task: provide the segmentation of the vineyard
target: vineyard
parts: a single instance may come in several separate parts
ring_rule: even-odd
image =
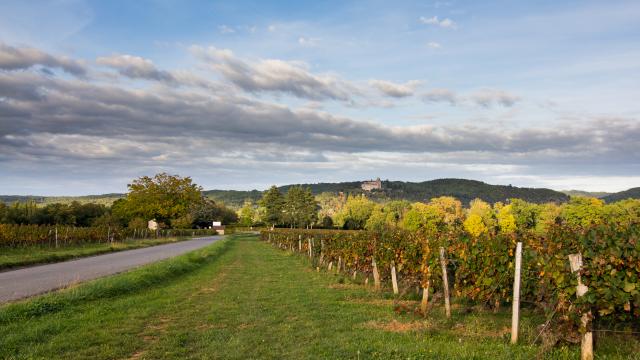
[[[367,284],[373,275],[376,288],[397,278],[399,285],[394,284],[394,293],[401,294],[415,288],[423,293],[421,308],[417,310],[427,316],[430,293],[447,293],[443,285],[446,278],[453,295],[459,301],[477,304],[496,309],[512,302],[514,279],[514,256],[517,242],[522,242],[522,278],[520,288],[520,302],[544,312],[549,319],[541,330],[559,341],[579,342],[581,334],[607,327],[608,331],[636,328],[640,317],[640,287],[637,282],[640,275],[640,226],[635,223],[604,222],[598,225],[578,229],[564,224],[549,225],[544,234],[534,232],[481,234],[475,237],[460,226],[451,226],[445,231],[413,231],[396,229],[378,232],[368,231],[274,229],[262,231],[261,238],[279,248],[301,252],[312,259],[314,266],[344,272],[354,277],[360,274]],[[576,273],[572,272],[569,258],[570,254],[582,254],[582,269]],[[578,276],[587,290],[584,296],[577,297]],[[580,322],[585,315],[590,318],[587,324]],[[444,270],[448,274],[445,279],[442,275]],[[442,259],[439,250],[444,249]]]
[[[168,229],[156,230],[102,226],[96,227],[57,226],[41,225],[24,225],[0,224],[0,247],[49,246],[53,247],[97,243],[107,243],[127,240],[146,239],[153,239],[173,237],[215,235],[217,231],[209,229]]]

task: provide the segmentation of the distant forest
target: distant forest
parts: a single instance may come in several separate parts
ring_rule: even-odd
[[[330,193],[359,194],[366,193],[368,197],[375,201],[382,202],[402,199],[410,201],[428,201],[432,198],[443,196],[452,196],[458,198],[466,207],[474,198],[479,198],[489,203],[504,202],[512,198],[517,198],[534,203],[556,202],[560,203],[568,201],[570,196],[565,193],[543,188],[526,188],[507,185],[492,185],[479,181],[460,179],[438,179],[424,182],[382,181],[383,189],[366,192],[362,190],[360,181],[335,183],[293,184],[279,187],[280,191],[284,193],[292,186],[299,185],[310,188],[313,194]],[[76,197],[10,196],[0,196],[0,201],[7,203],[33,201],[39,204],[80,202],[81,203],[95,203],[109,205],[125,195],[113,193],[111,194],[82,196]],[[228,190],[207,190],[202,193],[214,201],[223,203],[229,207],[239,210],[246,201],[256,203],[262,197],[263,191],[255,190],[248,191]],[[608,203],[629,198],[640,198],[640,188],[634,188],[626,191],[606,195],[601,198]],[[592,195],[599,197],[606,194],[571,191],[571,196]]]

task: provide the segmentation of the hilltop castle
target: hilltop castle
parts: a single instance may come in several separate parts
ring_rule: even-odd
[[[377,180],[362,181],[361,188],[366,191],[370,191],[375,189],[379,190],[382,189],[382,184],[380,178],[375,179]]]

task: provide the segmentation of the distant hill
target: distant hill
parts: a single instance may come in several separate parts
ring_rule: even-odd
[[[504,202],[511,198],[518,198],[535,203],[558,202],[568,202],[569,196],[561,192],[542,188],[524,188],[507,185],[492,185],[479,181],[460,179],[439,179],[422,182],[382,181],[383,189],[366,192],[362,190],[360,181],[355,182],[300,184],[310,188],[315,195],[327,192],[331,193],[360,194],[365,193],[374,200],[381,201],[400,199],[405,199],[411,201],[428,201],[432,198],[442,196],[452,196],[458,198],[465,206],[473,199],[478,198],[491,203],[500,201]],[[124,194],[105,194],[74,197],[13,196],[0,196],[0,201],[7,203],[18,201],[23,202],[31,200],[41,204],[60,202],[68,203],[72,201],[101,203],[107,205],[124,196]],[[262,197],[262,191],[256,190],[247,191],[227,190],[207,190],[202,193],[209,198],[218,202],[222,202],[232,208],[239,209],[247,199],[256,202]],[[284,194],[290,187],[299,184],[292,184],[278,187]]]
[[[542,188],[523,188],[506,185],[492,185],[479,181],[460,179],[439,179],[422,182],[382,181],[383,189],[366,192],[373,200],[404,199],[411,201],[427,201],[434,197],[445,196],[452,196],[458,198],[465,206],[473,199],[478,198],[491,203],[500,201],[504,202],[511,198],[518,198],[535,203],[558,202],[568,202],[569,196],[561,192]],[[356,194],[365,192],[360,188],[361,182],[346,182],[342,183],[301,184],[309,188],[315,195],[324,192],[340,192]],[[284,191],[293,185],[288,185],[279,188]]]
[[[230,208],[237,209],[241,208],[246,200],[250,200],[255,203],[261,199],[263,192],[258,190],[243,191],[231,190],[207,190],[202,192],[205,196],[217,202],[221,202]]]
[[[599,198],[603,198],[607,196],[612,194],[613,193],[605,192],[592,192],[577,190],[561,190],[561,192],[572,197],[586,197]]]
[[[17,195],[0,195],[0,201],[9,204],[16,202],[23,202],[34,201],[35,203],[44,205],[52,203],[69,203],[76,201],[83,204],[86,203],[95,203],[109,206],[116,200],[125,196],[125,194],[113,193],[108,194],[79,196],[53,196],[49,197],[43,196],[35,196],[29,195],[25,196]]]
[[[632,188],[627,190],[616,193],[611,194],[607,196],[603,197],[603,200],[608,203],[610,203],[631,198],[634,199],[640,199],[640,187],[635,187],[637,188]]]

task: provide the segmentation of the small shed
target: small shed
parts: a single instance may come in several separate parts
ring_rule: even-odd
[[[219,221],[214,221],[213,220],[211,229],[216,230],[216,233],[219,235],[224,235],[225,230],[225,226]]]

